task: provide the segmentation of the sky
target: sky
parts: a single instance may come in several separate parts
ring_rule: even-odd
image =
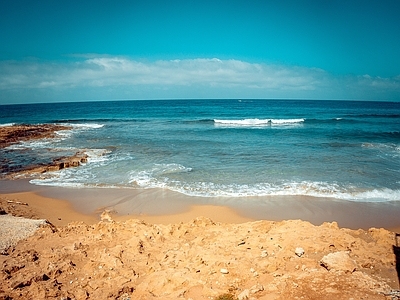
[[[400,101],[400,0],[361,1],[335,0],[230,1],[186,0],[177,1],[73,0],[1,0],[0,5],[0,104],[131,99],[198,99],[202,98],[313,99]]]

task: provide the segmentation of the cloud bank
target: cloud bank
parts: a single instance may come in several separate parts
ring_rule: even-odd
[[[279,98],[326,99],[383,100],[400,101],[400,75],[392,78],[372,77],[368,75],[357,76],[353,75],[343,76],[335,76],[321,69],[272,64],[251,63],[238,60],[198,59],[144,61],[135,60],[124,57],[97,56],[90,55],[63,62],[34,60],[26,61],[0,61],[0,103],[14,103],[93,100],[124,99],[215,98]]]

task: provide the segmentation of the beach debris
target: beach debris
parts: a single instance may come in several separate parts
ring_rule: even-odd
[[[222,274],[229,274],[229,271],[227,269],[223,268],[221,268],[220,271]]]
[[[299,247],[298,246],[295,250],[295,254],[299,257],[302,257],[300,256],[304,255],[305,252],[303,248]]]
[[[268,252],[265,250],[264,249],[261,253],[261,257],[263,258],[268,256]]]
[[[242,242],[241,240],[238,244],[238,246],[243,245],[246,243],[246,242],[242,240]]]
[[[321,266],[325,267],[328,271],[334,270],[337,271],[343,271],[346,273],[353,273],[356,269],[357,266],[355,260],[351,259],[348,253],[344,251],[339,251],[341,252],[337,252],[331,253],[323,257],[320,262]]]

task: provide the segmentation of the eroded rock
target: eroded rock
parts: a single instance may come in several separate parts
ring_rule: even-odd
[[[337,252],[331,253],[323,257],[320,262],[323,267],[330,271],[333,270],[339,271],[343,271],[347,273],[351,273],[355,271],[357,267],[357,266],[356,262],[352,259],[350,257],[348,253],[344,251],[339,251],[341,252]]]

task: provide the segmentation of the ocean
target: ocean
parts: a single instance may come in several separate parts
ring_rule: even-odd
[[[75,154],[78,150],[84,152],[89,156],[88,162],[80,167],[42,174],[29,180],[31,184],[74,188],[165,189],[190,196],[220,199],[250,199],[256,201],[264,196],[306,196],[362,202],[377,202],[400,201],[400,102],[273,100],[209,100],[166,100],[83,102],[13,105],[0,105],[0,125],[27,123],[31,124],[52,123],[72,126],[71,130],[58,132],[56,138],[22,142],[0,150],[0,161],[16,168],[26,165],[49,162],[56,157]]]

